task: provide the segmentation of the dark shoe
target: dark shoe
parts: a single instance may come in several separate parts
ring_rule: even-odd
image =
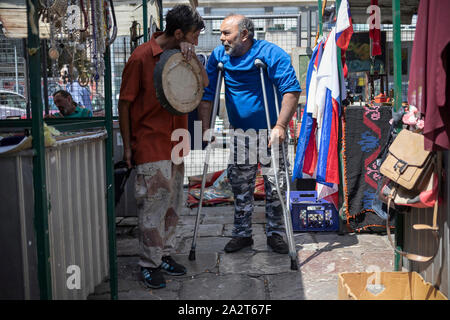
[[[233,237],[226,245],[224,249],[225,252],[229,253],[237,251],[249,246],[253,245],[253,241],[252,237]]]
[[[176,263],[171,256],[166,256],[162,257],[162,262],[160,267],[162,271],[163,271],[170,275],[178,276],[186,274],[187,270],[186,269],[183,265]]]
[[[282,236],[278,234],[274,233],[270,236],[267,238],[267,243],[272,249],[274,251],[278,253],[284,254],[288,253],[288,246],[284,241]]]
[[[143,280],[146,286],[150,288],[156,289],[163,288],[166,286],[166,282],[160,268],[149,268],[141,267],[141,273],[143,277]]]

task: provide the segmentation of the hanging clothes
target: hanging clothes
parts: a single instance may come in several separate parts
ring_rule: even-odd
[[[380,11],[378,5],[378,0],[371,0],[371,9],[375,11],[370,14],[375,14],[375,19],[371,20],[372,23],[369,26],[369,36],[371,40],[371,57],[374,57],[382,54],[381,45],[381,39],[380,20],[381,20],[379,16],[380,15]]]
[[[450,39],[450,20],[448,16],[450,9],[450,1],[441,1],[421,0],[419,5],[415,36],[412,53],[409,79],[408,98],[409,104],[415,106],[425,117],[424,131],[425,143],[425,149],[431,151],[435,150],[450,149],[450,87],[449,83],[450,73],[448,61],[449,57]]]

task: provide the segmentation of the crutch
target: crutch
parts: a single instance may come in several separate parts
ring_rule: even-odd
[[[271,151],[271,158],[272,168],[274,172],[276,188],[279,196],[282,207],[289,249],[289,255],[291,259],[291,270],[298,270],[297,255],[293,234],[292,223],[290,214],[289,209],[289,203],[285,204],[283,201],[283,199],[279,185],[276,165],[275,156],[275,152]],[[264,78],[264,69],[266,69],[265,63],[259,59],[255,59],[255,66],[259,68],[260,72],[266,118],[268,130],[268,136],[271,137],[271,123],[270,118],[267,98],[265,85]],[[287,187],[287,201],[289,201],[289,194],[290,190],[289,181],[289,176],[284,145],[282,142],[282,153],[285,166],[286,181]],[[278,104],[277,97],[275,94],[275,100],[277,115],[279,115],[279,109]],[[275,92],[276,94],[276,90],[274,87]]]
[[[189,260],[195,260],[195,255],[196,243],[202,206],[207,173],[210,155],[211,145],[211,138],[209,138],[208,144],[206,148],[206,155],[204,163],[203,173],[201,187],[199,205],[197,208],[197,213],[195,225],[193,238],[191,248],[189,255]],[[224,67],[223,63],[219,62],[217,67],[218,71],[218,78],[216,86],[216,89],[210,123],[210,129],[213,130],[215,126],[215,121],[219,103],[220,99],[220,93]]]

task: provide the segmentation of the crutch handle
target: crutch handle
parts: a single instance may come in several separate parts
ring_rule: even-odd
[[[224,69],[224,64],[221,62],[219,62],[217,66],[217,69],[221,71],[225,70]]]
[[[256,67],[265,69],[266,67],[267,69],[267,66],[261,59],[257,58],[254,63]]]

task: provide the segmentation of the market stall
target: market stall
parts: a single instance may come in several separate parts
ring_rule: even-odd
[[[159,25],[162,8],[161,1],[131,5],[126,1],[72,0],[36,1],[4,1],[0,14],[3,31],[7,37],[25,38],[27,71],[24,91],[28,104],[24,113],[0,119],[2,151],[1,160],[7,170],[2,170],[1,188],[4,206],[0,217],[9,223],[3,223],[2,245],[7,247],[11,240],[8,236],[14,231],[14,237],[19,240],[17,250],[6,250],[11,266],[0,269],[0,277],[10,290],[2,291],[4,298],[29,299],[85,299],[101,281],[110,277],[111,299],[118,299],[115,230],[113,164],[113,130],[111,68],[110,48],[117,36],[130,34],[130,28],[141,36],[132,41],[148,41],[149,19],[152,26]],[[53,94],[60,89],[68,91],[79,110],[90,110],[82,113],[95,117],[73,118],[59,114],[53,102]],[[11,197],[11,185],[16,185],[15,191]],[[6,106],[7,116],[13,106]]]

